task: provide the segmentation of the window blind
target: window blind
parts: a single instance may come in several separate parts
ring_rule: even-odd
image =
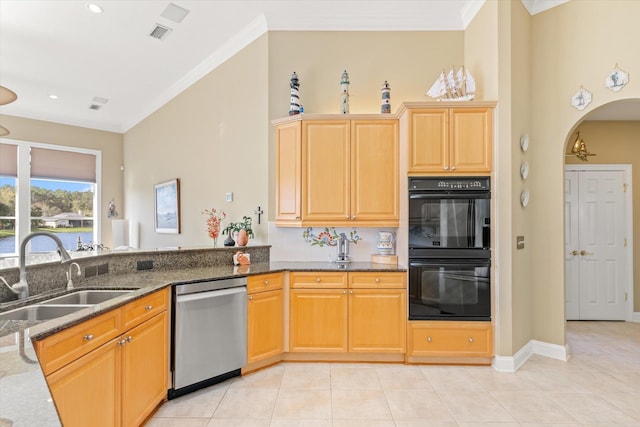
[[[40,148],[31,148],[31,178],[40,179],[56,179],[89,182],[96,183],[96,155]]]
[[[8,177],[17,177],[17,146],[8,144],[0,144],[0,175]]]

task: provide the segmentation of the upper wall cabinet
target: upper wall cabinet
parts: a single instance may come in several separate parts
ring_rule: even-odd
[[[421,175],[430,174],[487,175],[491,173],[492,162],[493,124],[493,106],[466,106],[444,107],[439,103],[438,107],[417,107],[416,104],[407,106],[408,123],[409,143],[409,160],[408,171],[409,175]]]
[[[324,115],[305,115],[276,121],[276,226],[354,226],[397,227],[399,222],[399,196],[398,123],[395,116],[361,115],[336,116]]]

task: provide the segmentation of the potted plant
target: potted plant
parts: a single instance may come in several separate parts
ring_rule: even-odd
[[[248,242],[249,238],[255,237],[252,228],[252,218],[247,216],[243,216],[242,222],[230,222],[227,226],[223,231],[223,234],[228,234],[228,236],[224,243],[225,246],[234,246],[235,242],[232,236],[233,233],[237,233],[235,238],[236,238],[238,246],[245,246]]]

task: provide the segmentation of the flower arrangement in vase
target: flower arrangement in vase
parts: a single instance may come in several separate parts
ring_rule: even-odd
[[[208,235],[213,239],[214,243],[214,247],[217,247],[217,240],[220,234],[222,222],[226,217],[226,213],[223,211],[218,211],[214,208],[209,209],[205,209],[202,214],[207,216],[206,222]]]
[[[225,228],[222,233],[224,234],[228,234],[228,238],[225,240],[224,245],[227,246],[232,246],[236,243],[240,246],[245,246],[248,242],[249,238],[254,237],[254,234],[252,230],[252,218],[247,216],[243,216],[243,220],[240,222],[230,222]],[[234,232],[237,233],[234,242],[232,235]]]

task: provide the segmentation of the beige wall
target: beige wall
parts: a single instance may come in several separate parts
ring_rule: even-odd
[[[266,179],[268,174],[267,145],[269,128],[267,110],[268,89],[267,74],[267,35],[265,34],[124,134],[125,187],[126,191],[126,216],[139,230],[140,248],[184,246],[209,246],[213,244],[206,231],[205,218],[201,213],[206,208],[217,208],[228,212],[227,221],[240,221],[244,215],[251,216],[258,205],[267,209],[268,189]],[[180,234],[157,234],[154,229],[154,184],[175,178],[181,179],[181,218],[182,230]],[[255,242],[267,242],[265,221],[260,225],[254,222]],[[231,204],[225,201],[225,192],[233,192],[235,198]]]
[[[640,121],[583,121],[578,128],[582,137],[587,143],[588,151],[598,154],[590,159],[588,164],[632,164],[633,211],[634,215],[633,222],[633,243],[634,263],[633,267],[634,275],[633,279],[634,287],[634,311],[640,313],[640,174]],[[566,164],[585,164],[574,156],[566,158]]]
[[[111,237],[112,233],[111,222],[106,216],[108,202],[113,198],[121,216],[123,212],[123,175],[120,168],[123,162],[123,151],[121,134],[24,118],[6,115],[2,115],[2,124],[12,132],[5,138],[10,139],[97,150],[102,151],[102,199],[100,206],[102,213],[101,242],[111,248]]]
[[[640,81],[631,77],[630,84],[615,94],[604,87],[604,79],[617,63],[632,76],[640,74],[640,57],[637,46],[640,34],[637,18],[640,14],[640,2],[619,0],[601,1],[580,0],[568,2],[532,17],[532,119],[531,140],[529,152],[531,201],[528,209],[534,234],[529,241],[533,274],[533,289],[534,315],[533,330],[535,339],[554,344],[565,345],[564,267],[563,165],[566,142],[576,124],[593,109],[615,100],[640,97]],[[581,112],[571,106],[570,99],[582,85],[593,93],[593,103]]]

